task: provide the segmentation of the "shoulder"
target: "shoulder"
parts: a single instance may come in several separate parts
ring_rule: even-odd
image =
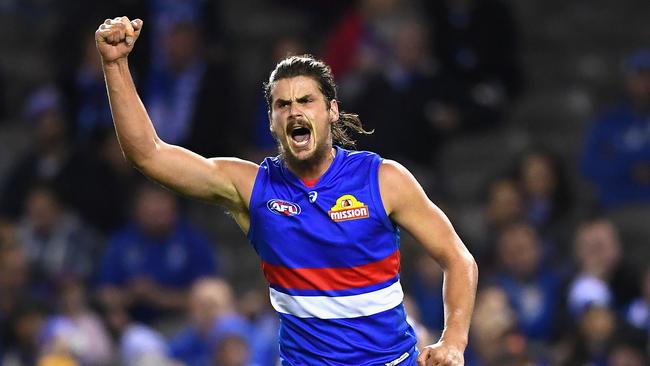
[[[417,181],[410,171],[401,164],[393,160],[383,159],[379,165],[378,178],[381,195],[386,209],[389,214],[393,212],[398,207],[403,204],[408,204],[408,202],[422,194],[422,189]]]
[[[387,159],[383,159],[379,167],[379,177],[381,186],[392,187],[399,187],[401,184],[414,179],[413,175],[401,164],[393,160]]]

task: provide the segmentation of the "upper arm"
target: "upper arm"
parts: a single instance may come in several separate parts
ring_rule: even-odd
[[[422,244],[429,254],[439,262],[441,266],[446,267],[453,261],[472,258],[467,249],[458,236],[445,214],[433,203],[429,200],[424,191],[413,175],[405,168],[394,161],[384,160],[379,168],[379,179],[380,191],[386,212],[395,223],[409,232],[418,242]]]
[[[234,158],[214,158],[208,159],[184,148],[159,141],[156,147],[156,151],[147,158],[137,164],[137,168],[150,178],[180,194],[194,198],[220,204],[232,211],[247,211],[254,181],[259,167],[254,163]]]

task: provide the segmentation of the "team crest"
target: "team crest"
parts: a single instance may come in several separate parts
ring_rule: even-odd
[[[267,202],[267,208],[272,212],[279,215],[290,216],[298,215],[301,211],[301,207],[297,204],[292,202],[287,201],[278,199],[272,199]]]
[[[337,199],[335,204],[328,213],[331,219],[336,222],[358,219],[367,218],[369,217],[369,213],[368,206],[364,205],[364,203],[359,201],[352,195],[347,194],[342,196]]]

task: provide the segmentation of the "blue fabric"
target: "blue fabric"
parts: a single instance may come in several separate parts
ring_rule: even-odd
[[[184,289],[191,285],[196,279],[217,274],[214,248],[204,235],[183,221],[179,221],[171,234],[163,238],[151,238],[147,236],[135,225],[130,225],[117,233],[109,240],[107,249],[103,256],[99,276],[99,286],[110,285],[120,287],[128,285],[130,281],[140,277],[148,277],[161,286],[173,289]],[[142,321],[148,321],[155,316],[155,311],[144,305],[135,312],[136,319]]]
[[[193,327],[187,327],[172,338],[169,343],[170,356],[176,360],[182,361],[186,366],[201,366],[210,364],[212,357],[212,347],[211,343],[207,337],[203,336]]]
[[[598,191],[600,201],[603,206],[608,207],[630,202],[650,202],[650,184],[643,184],[635,180],[634,175],[635,164],[643,164],[650,168],[650,113],[640,114],[636,113],[630,103],[625,102],[597,119],[587,135],[581,160],[581,168],[584,175],[594,183]]]
[[[336,147],[336,156],[328,169],[312,188],[305,186],[302,181],[287,169],[280,157],[266,159],[260,166],[251,197],[249,239],[262,260],[270,264],[290,268],[349,268],[383,260],[399,249],[399,230],[387,216],[379,193],[378,170],[382,159],[374,153],[350,151]],[[303,318],[280,313],[280,353],[283,365],[368,365],[384,364],[398,358],[406,352],[412,352],[416,340],[414,331],[406,321],[406,315],[401,304],[397,307],[370,316],[336,319]],[[351,195],[368,208],[369,217],[334,222],[329,212],[343,195]],[[334,291],[300,290],[300,296],[339,296],[366,293],[377,289],[373,285]],[[274,200],[280,200],[292,208],[280,213],[272,209]],[[274,285],[274,289],[294,296],[298,293],[296,289],[283,289]],[[384,288],[396,280],[381,281]]]
[[[558,276],[551,272],[547,271],[542,271],[536,275],[533,279],[525,283],[523,283],[507,275],[503,274],[497,276],[496,282],[504,291],[512,307],[516,314],[520,330],[528,337],[534,340],[548,340],[552,337],[556,321],[555,317],[559,306],[558,302],[561,298],[561,282]]]
[[[210,275],[214,275],[217,271],[214,249],[205,236],[185,222],[180,222],[169,236],[161,239],[154,239],[148,237],[133,224],[119,232],[110,239],[107,250],[102,260],[102,267],[100,283],[121,286],[125,285],[131,280],[140,276],[149,276],[159,285],[174,288],[185,288],[198,278]]]

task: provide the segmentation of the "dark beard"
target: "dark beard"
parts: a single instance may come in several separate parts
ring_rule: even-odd
[[[317,147],[313,154],[308,158],[304,160],[298,159],[289,152],[286,151],[280,141],[276,136],[276,140],[279,152],[282,159],[288,167],[297,172],[306,171],[326,159],[331,150],[332,146],[333,145],[325,143]]]

